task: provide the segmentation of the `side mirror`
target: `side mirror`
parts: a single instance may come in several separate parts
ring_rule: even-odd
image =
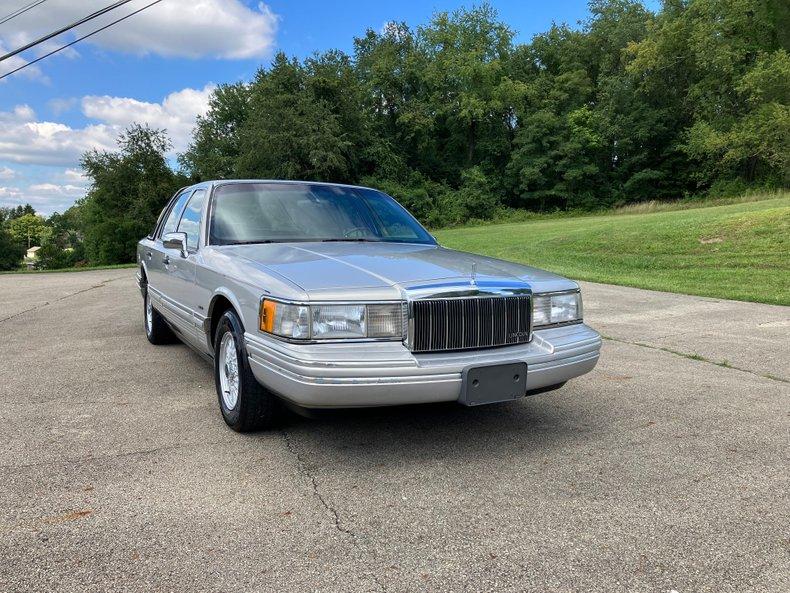
[[[180,251],[181,257],[186,258],[188,254],[187,247],[187,234],[182,232],[171,232],[163,235],[162,239],[164,248],[169,249],[176,249]]]

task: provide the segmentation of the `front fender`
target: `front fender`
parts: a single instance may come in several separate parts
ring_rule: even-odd
[[[214,290],[209,305],[206,317],[203,322],[203,329],[210,345],[212,340],[211,331],[211,321],[213,317],[215,305],[220,297],[223,297],[229,301],[239,317],[244,323],[243,309],[241,303],[233,292],[225,286],[220,286]]]

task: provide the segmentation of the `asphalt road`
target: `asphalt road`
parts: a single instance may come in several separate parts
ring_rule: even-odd
[[[0,278],[0,591],[553,591],[736,592],[790,590],[790,308],[739,303],[586,283],[586,318],[608,337],[598,369],[557,392],[504,405],[467,409],[452,405],[334,413],[319,420],[293,419],[280,431],[241,436],[226,428],[219,414],[209,366],[184,346],[153,347],[144,338],[140,297],[129,269]]]

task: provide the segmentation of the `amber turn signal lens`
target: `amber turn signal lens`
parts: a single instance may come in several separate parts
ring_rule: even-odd
[[[269,333],[273,333],[276,310],[276,302],[267,300],[263,300],[261,305],[260,316],[260,330]]]

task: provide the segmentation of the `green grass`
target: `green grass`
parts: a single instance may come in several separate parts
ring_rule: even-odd
[[[790,193],[766,199],[714,206],[665,210],[632,213],[616,211],[602,215],[558,218],[512,223],[438,230],[434,233],[442,244],[450,247],[541,267],[575,279],[632,286],[649,289],[747,301],[790,305]]]
[[[87,271],[132,268],[136,268],[138,264],[133,263],[121,264],[98,266],[91,266],[46,270],[33,270],[23,269],[0,272],[0,274],[30,274],[53,273],[66,273]]]

